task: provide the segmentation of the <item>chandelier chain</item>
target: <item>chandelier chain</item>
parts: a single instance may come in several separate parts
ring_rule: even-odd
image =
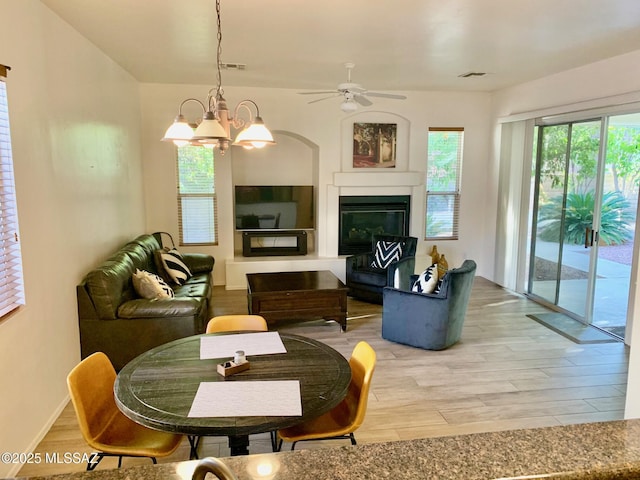
[[[221,75],[221,66],[222,62],[221,58],[222,52],[222,37],[220,5],[220,0],[216,0],[217,29],[217,85],[216,98],[217,98],[223,95]]]

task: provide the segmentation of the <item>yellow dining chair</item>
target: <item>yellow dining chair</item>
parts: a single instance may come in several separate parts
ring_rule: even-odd
[[[277,450],[280,451],[283,441],[293,442],[290,450],[294,450],[296,443],[300,441],[350,438],[352,446],[357,444],[354,433],[362,424],[365,417],[370,385],[376,362],[376,353],[367,342],[361,341],[355,347],[349,362],[352,373],[352,377],[346,397],[333,409],[319,417],[291,427],[279,430],[277,434],[280,439]]]
[[[97,453],[91,456],[87,466],[88,471],[93,470],[105,456],[119,456],[118,468],[122,467],[122,456],[139,457],[150,457],[155,464],[156,458],[172,454],[178,447],[183,437],[182,435],[174,434],[153,430],[134,422],[121,413],[115,402],[113,389],[116,377],[116,373],[110,360],[103,352],[97,352],[86,358],[71,370],[67,378],[67,385],[83,437],[90,447],[96,449]]]
[[[234,331],[242,331],[246,330],[259,331],[267,331],[268,329],[266,320],[262,316],[256,315],[224,315],[222,316],[216,316],[209,321],[206,328],[206,333],[212,333]]]

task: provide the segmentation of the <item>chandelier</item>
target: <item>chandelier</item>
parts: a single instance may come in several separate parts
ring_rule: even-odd
[[[206,103],[194,98],[187,98],[180,104],[178,114],[175,118],[173,123],[167,130],[161,141],[171,141],[177,146],[193,145],[211,148],[218,147],[222,155],[228,149],[231,141],[231,126],[240,131],[232,144],[242,146],[247,149],[258,148],[275,144],[272,134],[266,127],[260,115],[258,105],[252,100],[246,99],[239,102],[235,107],[232,116],[228,110],[222,86],[221,74],[222,36],[220,6],[220,0],[216,0],[217,30],[217,85],[208,92]],[[202,118],[194,124],[187,121],[182,112],[183,106],[189,102],[196,102],[201,106],[203,113]],[[248,115],[248,121],[239,117],[241,111],[246,111]],[[256,108],[254,117],[251,107]]]

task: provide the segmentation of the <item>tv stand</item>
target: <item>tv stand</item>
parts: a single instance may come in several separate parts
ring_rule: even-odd
[[[307,232],[303,230],[255,230],[251,231],[242,231],[243,256],[247,257],[256,256],[274,256],[303,255],[307,255]],[[286,245],[288,238],[295,240],[295,245]],[[271,246],[263,246],[264,241],[274,244]],[[276,244],[281,243],[281,245]]]

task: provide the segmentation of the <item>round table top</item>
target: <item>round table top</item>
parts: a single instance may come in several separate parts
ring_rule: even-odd
[[[154,429],[190,435],[226,435],[230,436],[260,433],[288,427],[319,416],[336,406],[346,395],[351,378],[351,370],[348,362],[341,354],[324,343],[295,334],[279,333],[288,353],[249,356],[250,369],[225,378],[217,373],[216,366],[230,358],[200,360],[200,335],[180,339],[152,349],[135,358],[118,373],[114,388],[116,403],[125,415],[136,422]],[[302,409],[302,416],[258,416],[193,418],[188,415],[200,382],[252,381],[253,380],[299,380]]]

